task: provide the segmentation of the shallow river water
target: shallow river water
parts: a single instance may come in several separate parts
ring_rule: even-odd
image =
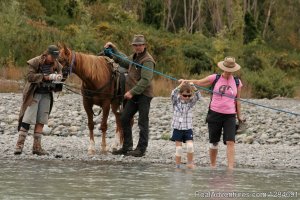
[[[155,165],[135,163],[133,164],[111,163],[104,163],[97,161],[81,162],[83,161],[67,161],[57,160],[53,161],[31,160],[0,160],[0,199],[113,199],[300,199],[300,172],[295,170],[284,171],[261,169],[236,169],[232,172],[228,171],[224,168],[213,170],[199,167],[194,170],[183,169],[177,170],[169,165]]]

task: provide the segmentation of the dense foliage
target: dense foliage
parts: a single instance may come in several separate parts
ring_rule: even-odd
[[[49,44],[60,42],[64,42],[75,50],[95,54],[102,50],[103,45],[108,41],[116,43],[119,49],[127,54],[131,53],[130,42],[134,34],[140,33],[145,35],[148,42],[148,47],[157,61],[157,70],[180,79],[189,77],[200,78],[210,73],[218,71],[216,63],[229,55],[235,56],[242,69],[240,75],[246,88],[250,89],[253,96],[263,98],[272,98],[276,96],[293,96],[300,86],[300,25],[297,20],[300,14],[300,0],[246,0],[242,1],[236,0],[201,0],[197,1],[193,0],[62,0],[58,1],[40,0],[14,0],[8,1],[0,0],[0,69],[13,65],[23,67],[28,59],[44,51]]]

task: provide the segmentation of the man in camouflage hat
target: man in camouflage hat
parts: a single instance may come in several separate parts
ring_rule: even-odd
[[[44,124],[48,124],[48,119],[53,103],[53,96],[52,92],[56,90],[56,84],[52,82],[58,82],[62,80],[62,67],[57,60],[57,58],[59,55],[59,51],[58,47],[54,45],[50,45],[46,51],[41,55],[31,59],[27,61],[28,66],[29,70],[26,77],[27,81],[23,91],[23,101],[20,112],[19,117],[19,123],[18,128],[19,134],[17,142],[15,149],[14,154],[21,154],[23,149],[25,140],[27,136],[30,125],[35,125],[33,138],[34,136],[33,148],[32,153],[39,155],[48,155],[48,153],[42,148],[41,143],[41,138]]]
[[[151,69],[154,69],[155,65],[155,62],[153,58],[149,53],[146,48],[146,43],[145,39],[143,35],[135,35],[131,43],[133,48],[134,53],[127,59],[144,66],[148,68],[148,69],[143,68],[139,66],[127,62],[115,56],[111,57],[122,66],[128,68],[128,74],[126,78],[126,92],[124,97],[127,101],[121,116],[121,120],[124,136],[124,142],[122,148],[118,150],[111,152],[116,155],[121,154],[139,157],[143,156],[145,153],[148,145],[149,129],[149,117],[150,103],[153,97],[153,84],[152,86],[153,72]],[[132,151],[133,146],[131,121],[137,112],[139,112],[138,125],[140,130],[139,135],[139,140],[136,149]],[[115,54],[121,55],[116,47],[113,43],[109,42],[103,47],[107,48],[111,48]]]

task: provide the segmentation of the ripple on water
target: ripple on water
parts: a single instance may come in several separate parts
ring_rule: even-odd
[[[142,199],[160,199],[191,198],[201,194],[202,195],[212,192],[261,192],[284,191],[299,192],[300,184],[300,172],[291,170],[287,171],[271,170],[237,169],[231,172],[224,169],[212,170],[208,168],[196,168],[195,170],[179,169],[175,169],[169,166],[161,165],[115,164],[104,164],[100,161],[94,162],[60,161],[17,160],[14,161],[6,160],[1,160],[0,167],[0,199],[35,199],[58,198],[65,199],[70,198],[123,199],[137,198]]]

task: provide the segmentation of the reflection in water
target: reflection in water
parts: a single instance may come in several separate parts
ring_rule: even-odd
[[[196,168],[195,170],[181,169],[176,169],[167,165],[153,165],[137,163],[129,164],[115,163],[107,164],[92,161],[88,162],[60,161],[62,160],[50,161],[26,160],[11,161],[7,160],[0,160],[0,199],[219,199],[226,199],[223,194],[236,193],[287,191],[299,193],[300,183],[300,171],[253,170],[255,169],[237,169],[232,172],[222,169],[212,170],[208,168]],[[254,199],[252,198],[242,198],[245,199]]]

